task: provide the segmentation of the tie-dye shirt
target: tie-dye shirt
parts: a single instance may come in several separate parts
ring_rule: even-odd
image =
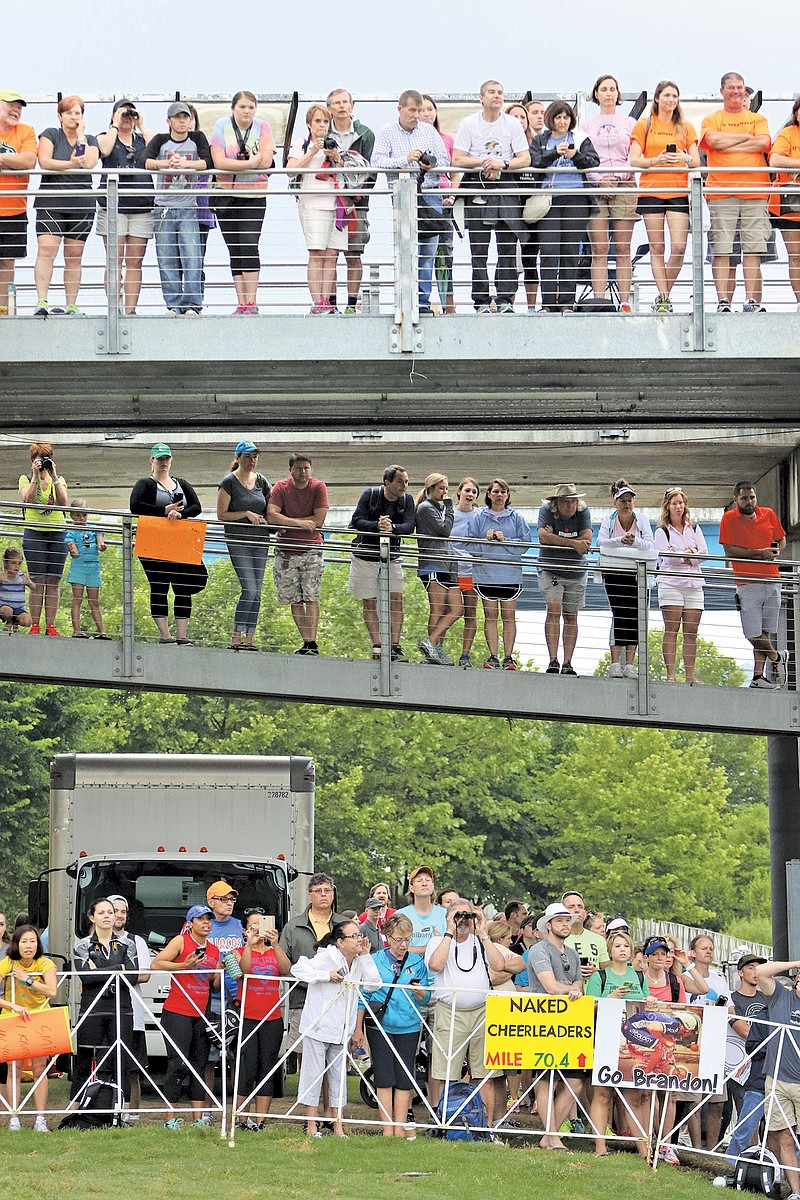
[[[275,153],[275,145],[271,126],[267,121],[255,116],[252,123],[246,131],[239,130],[245,146],[251,153],[261,150],[263,163],[265,157]],[[215,180],[215,187],[225,189],[265,191],[269,177],[264,170],[238,172],[234,174],[218,174]],[[210,140],[210,146],[223,150],[226,158],[236,160],[240,147],[232,117],[227,116],[220,119],[215,123]]]

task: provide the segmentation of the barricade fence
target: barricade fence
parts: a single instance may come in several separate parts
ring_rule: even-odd
[[[525,1000],[557,1004],[561,1047],[549,1037],[553,1052],[532,1052],[520,1037],[548,1037],[536,1028],[513,1024],[506,1054],[492,1054],[483,1042],[487,1035],[486,991],[467,987],[447,989],[452,1002],[437,1001],[427,987],[421,1000],[417,985],[393,984],[393,990],[407,996],[418,1019],[402,1034],[384,1028],[385,1011],[370,1011],[371,996],[386,985],[344,978],[325,1004],[294,1033],[288,1021],[299,980],[270,976],[266,995],[263,977],[244,975],[236,1001],[228,997],[222,968],[196,972],[221,979],[218,1012],[195,1005],[197,1028],[188,1047],[172,1036],[161,1009],[123,972],[96,972],[108,979],[91,1002],[79,1001],[81,972],[58,971],[59,985],[71,990],[73,1082],[69,1104],[57,1108],[46,1103],[47,1079],[61,1055],[35,1057],[27,1092],[19,1084],[26,1064],[16,1057],[8,1060],[8,1094],[0,1093],[0,1116],[60,1118],[79,1109],[88,1089],[97,1082],[110,1086],[108,1092],[90,1105],[93,1114],[119,1126],[135,1118],[174,1119],[182,1114],[220,1123],[220,1133],[233,1147],[238,1129],[335,1121],[353,1132],[394,1131],[402,1136],[463,1134],[465,1126],[490,1141],[501,1135],[522,1143],[557,1138],[566,1117],[572,1126],[563,1135],[586,1151],[599,1142],[635,1149],[657,1167],[659,1147],[677,1143],[680,1133],[709,1105],[722,1104],[732,1083],[737,1103],[713,1145],[685,1147],[698,1157],[734,1159],[756,1145],[766,1153],[769,1129],[778,1113],[792,1129],[794,1120],[778,1083],[786,1038],[797,1034],[794,1026],[757,1017],[765,1032],[760,1045],[748,1053],[720,1054],[720,1070],[706,1080],[682,1068],[667,1051],[660,1062],[666,1074],[635,1086],[619,1086],[623,1072],[598,1071],[594,1083],[588,1052],[575,1069],[570,1021],[585,1022],[585,1014],[570,1018],[571,1001],[521,990],[492,992],[489,996],[509,999],[509,1011],[523,1009]],[[131,1011],[137,1002],[148,1032],[160,1035],[168,1063],[166,1079],[135,1043]],[[778,1042],[766,1086],[744,1102],[750,1066],[774,1042]],[[651,1014],[646,1000],[627,1004],[625,1012],[663,1019],[700,1009],[659,1003]],[[136,1072],[153,1098],[131,1107],[129,1073]],[[265,1025],[279,1021],[279,1033],[253,1050]],[[205,1075],[212,1044],[219,1049],[212,1082]],[[603,1005],[619,1002],[596,998],[589,1009],[599,1019]],[[334,1012],[342,1033],[334,1040],[327,1020]],[[169,984],[180,975],[149,971],[150,975]],[[190,1103],[176,1093],[188,1085],[198,1096]],[[250,1016],[250,993],[257,980],[256,1016]],[[597,1044],[592,1014],[588,1050]],[[295,1058],[299,1059],[299,1082],[291,1084]],[[676,1114],[674,1100],[685,1100],[684,1111]],[[359,1036],[358,1014],[362,1017],[367,1036]],[[798,1170],[797,1161],[780,1163],[784,1169]],[[477,1014],[464,1029],[463,1013]],[[612,1100],[618,1103],[618,1117],[612,1118]],[[13,976],[10,999],[16,1004]]]
[[[655,550],[646,560],[611,559],[593,546],[584,565],[553,564],[546,547],[536,544],[533,530],[531,542],[504,542],[501,549],[483,539],[404,536],[400,547],[387,535],[368,551],[377,568],[377,608],[382,637],[380,658],[393,655],[389,618],[399,565],[403,584],[405,641],[433,665],[451,665],[476,646],[476,657],[458,665],[478,665],[483,644],[509,626],[514,640],[504,646],[518,669],[545,671],[552,660],[566,658],[566,627],[547,613],[553,580],[574,581],[577,597],[575,659],[577,674],[593,674],[608,657],[610,643],[628,629],[625,679],[645,681],[665,678],[737,686],[747,681],[753,664],[753,650],[742,631],[734,571],[722,556],[706,554],[700,572],[688,569],[678,553],[664,552],[661,558],[676,565],[657,567]],[[194,601],[191,645],[228,646],[228,629],[238,627],[243,602],[255,604],[255,629],[264,650],[287,650],[297,635],[289,605],[279,599],[279,576],[292,552],[321,561],[319,615],[326,643],[320,653],[357,659],[369,653],[369,639],[336,619],[354,564],[364,561],[365,547],[353,547],[354,529],[326,525],[321,546],[294,539],[286,526],[260,526],[258,539],[217,521],[173,522],[151,519],[146,536],[181,537],[192,553],[176,566],[201,573],[189,586]],[[97,594],[109,638],[158,642],[163,635],[151,615],[160,586],[182,585],[169,558],[173,541],[158,543],[136,562],[137,519],[126,513],[98,509],[92,516],[90,530],[102,533],[108,550],[100,556],[105,583]],[[789,686],[796,686],[794,671],[800,561],[779,560],[781,610],[778,643],[789,652]],[[29,546],[25,529],[36,506],[4,501],[0,508],[0,549]],[[674,594],[658,589],[684,580],[696,587],[702,609],[675,609]],[[91,626],[81,588],[78,600],[72,595],[73,636],[87,636],[80,624]],[[66,634],[68,572],[60,584],[62,630]],[[444,649],[444,663],[422,644],[433,635]],[[422,583],[434,572],[446,580],[440,591]],[[507,598],[490,598],[494,583],[509,587]],[[252,562],[262,574],[259,586],[247,581]],[[347,597],[358,626],[358,592]],[[722,657],[713,664],[705,658],[709,645]],[[19,624],[5,621],[7,632],[26,632]],[[68,526],[74,540],[83,537],[83,527]],[[621,678],[611,661],[601,672]],[[465,583],[474,572],[474,588]]]
[[[427,312],[606,312],[617,311],[698,314],[715,311],[713,206],[725,194],[764,200],[765,250],[760,254],[767,307],[792,312],[799,301],[794,244],[769,223],[766,205],[794,205],[795,189],[785,184],[764,186],[753,168],[753,187],[713,185],[710,209],[704,184],[707,167],[687,170],[668,166],[641,170],[639,181],[625,188],[601,186],[579,171],[586,187],[568,187],[565,177],[576,172],[563,167],[509,173],[507,181],[475,181],[473,172],[455,189],[444,172],[436,172],[437,187],[420,187],[414,171],[372,169],[366,184],[364,170],[331,164],[323,168],[269,169],[266,183],[236,192],[217,185],[218,171],[158,173],[145,185],[149,173],[131,168],[63,172],[63,187],[35,186],[43,172],[31,171],[27,189],[0,189],[0,200],[31,200],[26,256],[17,261],[16,280],[7,304],[11,316],[35,313],[38,300],[48,300],[46,314],[101,315],[116,325],[119,317],[193,312],[231,314],[253,303],[260,313],[393,315],[398,324],[413,324]],[[668,225],[638,207],[654,189],[645,185],[649,173],[664,177],[658,193],[686,200],[686,209]],[[597,203],[624,195],[631,201],[630,229],[625,233],[603,217]],[[87,226],[62,243],[73,228],[58,224],[59,209],[69,207]],[[66,278],[59,267],[52,277],[53,297],[45,296],[54,262],[69,240],[71,249]],[[741,244],[735,238],[728,257],[734,276],[741,258]],[[319,251],[321,213],[325,214],[331,243]],[[741,172],[740,168],[714,168],[715,179]],[[78,184],[99,177],[100,189]],[[320,309],[319,300],[333,297],[333,306]],[[37,219],[45,237],[37,244]]]

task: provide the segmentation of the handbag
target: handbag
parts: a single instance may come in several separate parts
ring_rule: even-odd
[[[552,204],[552,193],[545,191],[537,191],[529,196],[526,200],[522,214],[522,218],[525,223],[530,225],[539,222],[549,211]]]
[[[383,1021],[392,998],[394,988],[401,976],[410,952],[407,950],[402,959],[399,963],[396,971],[394,983],[389,983],[387,987],[387,992],[386,999],[381,1003],[374,1006],[367,1004],[368,1010],[373,1019],[379,1023]]]

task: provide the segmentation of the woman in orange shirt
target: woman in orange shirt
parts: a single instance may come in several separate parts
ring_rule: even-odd
[[[640,178],[639,214],[643,216],[649,240],[652,271],[658,290],[658,295],[652,307],[654,313],[669,313],[673,311],[670,295],[684,262],[689,227],[688,172],[658,172],[650,169],[659,166],[696,168],[700,166],[696,132],[691,123],[685,121],[680,106],[680,94],[676,83],[662,79],[655,88],[653,104],[649,116],[639,120],[633,130],[630,160],[633,167],[645,171]],[[670,234],[670,257],[665,259],[665,222]]]
[[[789,262],[789,280],[800,312],[800,126],[797,121],[800,108],[800,96],[794,102],[789,123],[776,135],[769,160],[770,166],[784,168],[777,177],[776,190],[769,200],[768,208],[772,225],[781,231],[787,250]]]

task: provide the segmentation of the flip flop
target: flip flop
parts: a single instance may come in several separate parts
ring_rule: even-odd
[[[112,640],[110,635],[103,633],[99,633],[95,635],[95,640]]]
[[[163,645],[172,644],[176,644],[176,639],[170,638],[159,638],[159,644]]]
[[[72,635],[70,635],[74,638],[79,639],[87,639],[89,635],[83,632],[79,632]]]

